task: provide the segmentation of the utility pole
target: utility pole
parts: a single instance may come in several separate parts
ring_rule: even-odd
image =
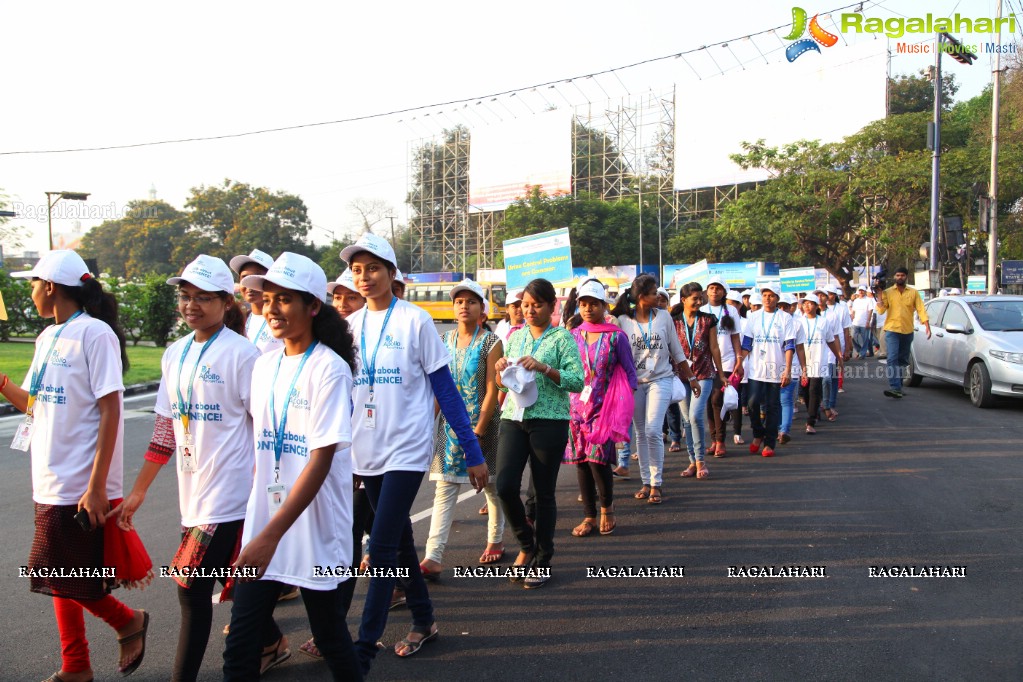
[[[987,286],[989,295],[997,293],[999,285],[997,278],[997,220],[998,216],[997,187],[998,138],[1000,105],[999,101],[1001,73],[1000,50],[996,52],[992,96],[991,166],[990,173],[988,210],[990,211],[988,223],[989,230],[988,241],[988,271]],[[1002,2],[999,0],[997,16],[995,24],[997,28],[997,39],[995,43],[1000,49],[1001,45],[1001,32]]]

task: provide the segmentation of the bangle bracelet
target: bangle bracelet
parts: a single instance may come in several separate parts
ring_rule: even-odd
[[[0,382],[0,392],[2,392],[7,385],[9,381],[9,375],[5,374],[2,382]]]

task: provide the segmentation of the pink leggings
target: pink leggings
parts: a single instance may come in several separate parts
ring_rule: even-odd
[[[108,624],[116,631],[126,626],[134,616],[133,610],[109,594],[98,600],[80,600],[58,597],[53,597],[54,608],[61,642],[62,670],[69,673],[83,672],[91,668],[84,616],[85,609]]]

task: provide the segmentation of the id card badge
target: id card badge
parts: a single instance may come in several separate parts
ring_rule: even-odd
[[[366,403],[364,406],[363,422],[366,429],[375,429],[376,425],[376,420],[378,411],[374,403]]]
[[[181,442],[177,444],[177,450],[179,455],[180,467],[182,473],[193,473],[197,471],[197,460],[194,436],[187,432],[183,436]]]
[[[587,385],[583,389],[580,393],[580,401],[584,403],[588,403],[590,399],[592,391],[592,387]]]
[[[11,449],[29,452],[32,436],[34,431],[34,420],[32,416],[26,416],[18,426],[11,444]]]
[[[280,509],[287,497],[287,490],[284,484],[277,483],[267,485],[267,496],[269,513],[271,517]]]
[[[513,412],[511,419],[512,421],[521,422],[523,421],[525,408],[520,407],[516,407]]]

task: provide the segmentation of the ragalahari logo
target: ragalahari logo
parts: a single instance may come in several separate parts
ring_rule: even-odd
[[[793,22],[791,31],[784,40],[797,41],[787,46],[785,53],[788,61],[793,62],[804,53],[812,50],[821,53],[818,43],[826,47],[833,47],[838,41],[838,36],[823,29],[820,25],[816,14],[807,22],[807,12],[799,7],[792,7]],[[810,38],[801,38],[808,29]]]

